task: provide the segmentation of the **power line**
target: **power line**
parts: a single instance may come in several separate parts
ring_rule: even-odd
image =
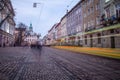
[[[41,3],[41,7],[38,19],[38,23],[37,24],[39,23],[42,12],[44,5],[44,3]]]
[[[39,12],[37,21],[35,22],[37,22],[36,25],[37,26],[39,26],[38,22],[39,24],[40,22],[39,23],[41,16],[44,5],[44,3],[33,3],[33,7],[36,8],[38,4],[41,5],[37,8],[40,8],[40,12]]]

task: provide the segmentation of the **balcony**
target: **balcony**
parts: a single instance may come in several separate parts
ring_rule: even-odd
[[[91,27],[87,27],[85,30],[85,32],[87,32],[95,29],[95,27],[93,26],[89,26]]]
[[[100,23],[101,21],[101,25],[104,27],[108,27],[115,24],[120,23],[120,17],[115,17],[114,15],[108,18],[105,18],[105,16],[102,17]]]
[[[84,34],[90,34],[99,32],[108,30],[120,28],[120,23],[118,24],[116,24],[109,26],[98,29],[93,30],[85,32]]]

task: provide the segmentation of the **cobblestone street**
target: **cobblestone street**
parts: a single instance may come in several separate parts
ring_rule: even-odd
[[[13,48],[8,47],[6,48],[0,48],[0,80],[120,80],[120,60],[114,60],[112,59],[95,56],[84,54],[78,54],[73,52],[56,49],[47,47],[43,47],[41,51],[37,49],[33,49],[26,47],[11,47]]]

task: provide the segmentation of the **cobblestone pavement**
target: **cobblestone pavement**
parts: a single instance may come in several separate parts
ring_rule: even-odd
[[[42,48],[42,51],[41,51],[37,49],[33,49],[26,47],[15,47],[9,48],[0,48],[0,80],[120,80],[120,60],[116,60],[100,57],[83,54],[79,54],[72,52],[61,50],[45,47]]]

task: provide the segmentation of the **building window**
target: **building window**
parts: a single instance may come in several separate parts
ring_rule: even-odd
[[[111,31],[110,29],[110,33],[114,33],[114,32],[113,28]]]
[[[88,9],[88,16],[90,13],[90,9]]]
[[[93,9],[95,8],[91,7],[91,13],[95,10]]]
[[[116,17],[119,18],[120,16],[120,4],[116,5]]]
[[[90,21],[89,23],[88,21],[88,27],[92,26],[91,25]]]
[[[110,8],[106,8],[108,9],[105,9],[105,13],[107,19],[108,18],[110,17]]]
[[[88,0],[88,4],[90,4],[90,2],[92,1]]]
[[[86,13],[84,13],[84,17],[86,17]]]
[[[86,1],[85,3],[84,1],[84,7],[88,6],[87,5]]]
[[[84,28],[86,32],[87,24],[84,24]]]
[[[101,34],[98,34],[98,44],[101,44]]]
[[[97,11],[100,7],[98,2],[96,5],[96,9]]]
[[[100,20],[98,16],[96,19],[96,24],[99,25],[100,24]]]
[[[91,20],[91,26],[94,26],[94,20]]]
[[[93,0],[90,1],[93,2]]]

